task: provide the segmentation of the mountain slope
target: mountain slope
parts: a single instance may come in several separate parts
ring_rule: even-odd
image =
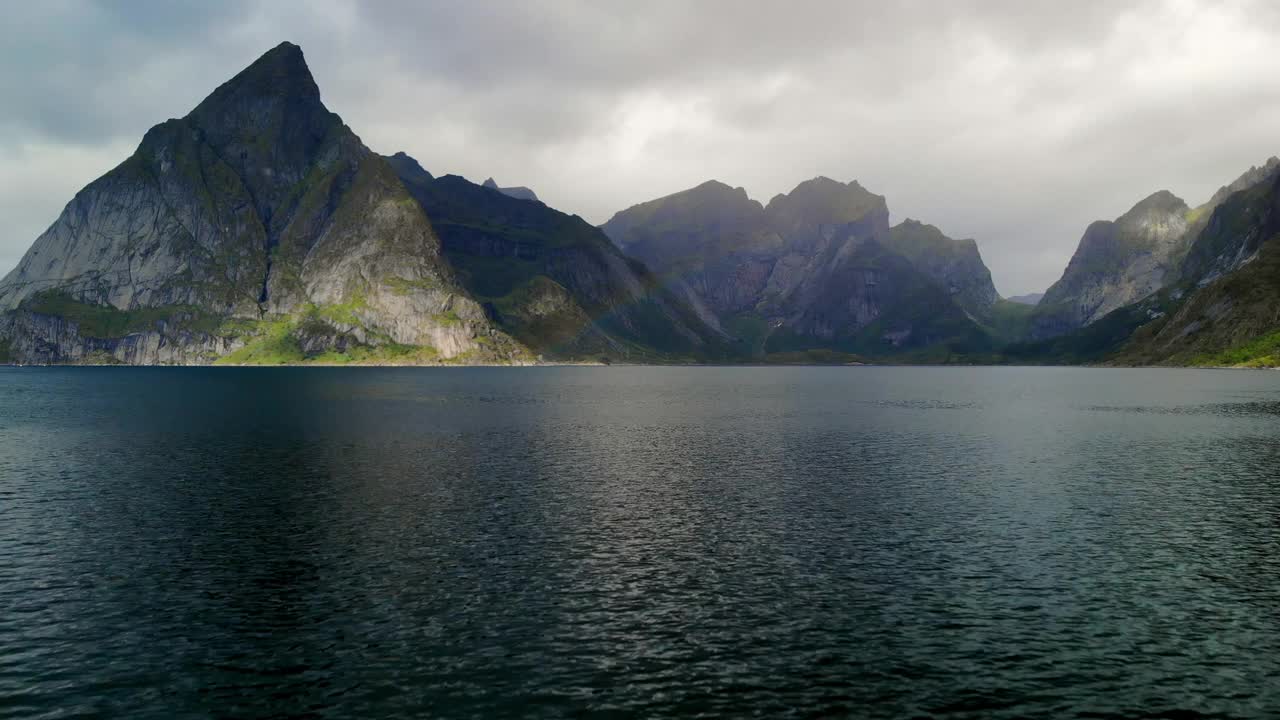
[[[697,311],[663,289],[643,265],[627,258],[597,229],[576,216],[567,215],[539,203],[516,198],[496,188],[474,184],[456,176],[430,177],[409,156],[399,153],[388,159],[407,188],[431,218],[442,240],[444,256],[468,291],[483,301],[490,317],[501,327],[536,352],[555,358],[597,356],[634,360],[673,358],[719,357],[725,352],[723,335],[698,317]]]
[[[1280,365],[1280,230],[1280,167],[1268,162],[1265,172],[1255,168],[1213,198],[1214,208],[1192,222],[1199,228],[1166,286],[1136,302],[1117,308],[1089,325],[1052,339],[1009,347],[1006,355],[1019,362],[1100,363],[1123,365]]]
[[[1185,247],[1191,209],[1181,199],[1166,191],[1159,191],[1144,199],[1115,221],[1096,221],[1087,228],[1061,279],[1048,289],[1037,306],[1032,318],[1032,334],[1039,338],[1054,337],[1091,323],[1113,310],[1147,296],[1164,286],[1176,268],[1176,263]]]
[[[505,195],[518,199],[538,202],[539,200],[535,192],[530,188],[523,186],[499,187],[494,179],[490,176],[482,185],[487,188],[495,190]]]
[[[1053,337],[1092,323],[1114,310],[1139,300],[1182,279],[1181,267],[1185,256],[1205,228],[1215,210],[1233,194],[1254,186],[1280,168],[1280,160],[1272,156],[1261,166],[1252,167],[1229,184],[1220,188],[1207,202],[1193,209],[1168,191],[1160,191],[1143,200],[1115,221],[1098,221],[1089,226],[1061,279],[1047,290],[1032,317],[1032,335],[1038,338]]]
[[[766,226],[763,206],[747,197],[745,190],[710,181],[691,189],[641,204],[617,214],[600,229],[624,252],[642,261],[675,290],[710,310],[717,318],[752,311],[764,292],[774,265],[783,250],[782,238]]]
[[[284,42],[216,90],[186,117],[152,127],[132,157],[81,191],[0,285],[0,334],[6,335],[11,358],[24,362],[114,361],[130,363],[236,361],[370,360],[509,359],[523,357],[523,349],[491,326],[480,305],[465,296],[440,256],[439,243],[427,219],[384,160],[373,153],[320,100],[319,91],[297,46]]]
[[[601,227],[617,245],[650,265],[668,287],[709,310],[741,342],[742,350],[758,358],[822,348],[879,355],[892,355],[952,341],[967,348],[981,346],[982,331],[953,300],[950,284],[977,308],[989,308],[996,294],[973,246],[974,268],[965,245],[915,226],[899,230],[898,242],[914,261],[895,251],[885,200],[858,185],[819,177],[801,183],[789,193],[777,195],[766,207],[748,197],[745,190],[714,181],[621,211]],[[990,295],[980,287],[984,272]]]
[[[955,240],[946,236],[937,227],[908,219],[890,229],[889,247],[912,262],[915,267],[930,277],[949,293],[956,303],[974,317],[983,318],[989,317],[999,296],[992,281],[990,272],[983,262],[975,241],[971,239]]]
[[[1232,365],[1246,363],[1269,365],[1280,364],[1273,342],[1270,347],[1264,340],[1280,331],[1280,173],[1273,173],[1253,186],[1231,194],[1215,209],[1188,252],[1180,270],[1180,282],[1169,290],[1164,315],[1138,329],[1113,360],[1127,364],[1165,364]]]

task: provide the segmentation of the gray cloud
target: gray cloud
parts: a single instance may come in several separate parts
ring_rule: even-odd
[[[932,222],[953,236],[975,237],[1004,294],[1041,290],[1057,278],[1084,228],[1093,219],[1115,217],[1150,192],[1166,187],[1195,204],[1248,167],[1280,150],[1280,59],[1272,51],[1280,34],[1280,12],[1266,2],[847,2],[748,3],[723,1],[454,3],[313,1],[309,2],[130,3],[61,0],[7,8],[0,46],[0,270],[11,265],[79,188],[126,157],[150,125],[185,113],[218,84],[282,39],[301,43],[328,103],[377,151],[407,150],[432,170],[532,186],[550,204],[600,223],[618,209],[713,178],[743,186],[761,201],[817,174],[858,181],[887,197],[893,214]]]

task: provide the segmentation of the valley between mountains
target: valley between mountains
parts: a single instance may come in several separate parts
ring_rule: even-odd
[[[922,219],[890,224],[888,201],[857,182],[816,177],[764,202],[717,180],[619,211],[601,227],[543,204],[533,189],[436,174],[410,155],[375,153],[324,103],[299,47],[284,42],[218,88],[185,117],[160,123],[147,132],[133,155],[79,192],[0,284],[0,362],[28,364],[299,364],[454,365],[556,362],[697,363],[974,363],[1276,366],[1280,358],[1280,161],[1274,158],[1247,170],[1194,208],[1167,191],[1154,192],[1117,219],[1089,223],[1061,279],[1039,297],[1001,298],[974,239],[954,239]]]

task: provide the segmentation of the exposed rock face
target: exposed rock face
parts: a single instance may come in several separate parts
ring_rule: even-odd
[[[1019,359],[1142,365],[1235,364],[1246,360],[1266,365],[1280,364],[1280,246],[1280,163],[1270,161],[1261,168],[1254,167],[1221,191],[1208,203],[1191,211],[1180,260],[1165,276],[1165,286],[1086,325],[1055,338],[1009,349]],[[1050,300],[1046,296],[1037,312]]]
[[[710,181],[695,188],[642,204],[617,214],[601,228],[623,251],[640,260],[718,316],[724,316],[753,310],[761,298],[784,248],[782,238],[766,224],[763,205],[747,197],[745,190]]]
[[[1089,226],[1062,278],[1047,291],[1038,306],[1032,322],[1032,335],[1039,338],[1054,337],[1094,322],[1112,311],[1140,300],[1186,276],[1181,268],[1193,244],[1206,229],[1217,208],[1234,194],[1252,187],[1275,174],[1280,167],[1280,160],[1272,156],[1261,166],[1255,166],[1216,192],[1208,202],[1193,209],[1167,191],[1160,191],[1144,200],[1114,222],[1098,221]],[[1192,270],[1191,275],[1199,277],[1198,271]]]
[[[1251,188],[1272,176],[1280,169],[1280,158],[1273,156],[1265,161],[1261,166],[1252,166],[1240,176],[1226,186],[1220,187],[1206,204],[1197,209],[1200,216],[1206,216],[1223,203],[1234,193]]]
[[[1038,304],[1045,295],[1042,293],[1030,293],[1021,295],[1010,296],[1007,300],[1016,304],[1034,306]]]
[[[285,42],[219,88],[185,118],[167,121],[149,131],[132,157],[81,191],[0,285],[0,309],[16,313],[7,322],[18,361],[71,361],[96,352],[134,363],[207,361],[230,350],[264,341],[266,322],[291,326],[278,348],[290,359],[346,349],[349,344],[371,347],[413,347],[442,360],[470,354],[493,360],[515,357],[521,348],[490,326],[482,308],[458,288],[427,218],[383,158],[369,151],[341,120],[325,108],[299,48]],[[340,347],[316,338],[342,338]]]
[[[483,187],[494,190],[513,198],[538,202],[538,197],[532,189],[523,186],[499,187],[494,179],[490,177],[483,183]]]
[[[964,271],[984,272],[969,267],[965,248],[937,233],[945,257],[935,258],[923,245],[910,247],[923,267],[894,251],[885,200],[853,182],[847,184],[820,177],[802,183],[791,192],[773,198],[766,207],[748,197],[745,190],[714,181],[619,212],[601,228],[625,251],[645,261],[671,288],[711,311],[757,354],[819,346],[867,352],[890,352],[959,337],[973,339],[976,326],[940,286],[953,279],[965,299],[972,297],[976,306],[995,301],[993,286],[990,301]],[[935,283],[927,273],[935,272],[942,281]]]
[[[232,339],[191,331],[181,322],[190,318],[180,318],[173,322],[160,320],[146,331],[110,338],[99,338],[85,335],[78,323],[60,316],[33,312],[11,312],[0,315],[0,344],[5,346],[7,357],[0,357],[0,362],[20,362],[30,364],[66,363],[85,364],[147,364],[192,365],[205,364],[238,348],[243,344]]]
[[[1117,356],[1118,362],[1138,364],[1227,364],[1247,360],[1259,360],[1268,365],[1280,364],[1280,357],[1254,358],[1247,352],[1221,360],[1217,356],[1280,330],[1280,174],[1273,164],[1270,173],[1251,171],[1255,183],[1221,198],[1187,253],[1178,273],[1179,281],[1149,302],[1156,308]]]
[[[1214,196],[1217,203],[1210,214],[1205,212],[1200,231],[1193,239],[1180,268],[1179,279],[1203,286],[1242,267],[1256,256],[1262,246],[1280,232],[1280,215],[1277,211],[1277,190],[1280,183],[1280,167],[1273,160],[1267,164],[1268,171],[1254,167],[1240,179]],[[1224,191],[1233,187],[1239,188],[1219,200]],[[1253,180],[1253,184],[1243,185],[1247,180]]]
[[[640,360],[662,353],[672,356],[714,355],[726,339],[713,324],[700,319],[697,309],[662,287],[644,266],[626,257],[596,228],[577,217],[451,176],[432,179],[409,157],[399,154],[389,159],[407,188],[432,219],[442,241],[444,255],[470,294],[483,302],[491,320],[537,353],[553,357],[593,355]]]
[[[990,272],[983,262],[975,241],[971,239],[955,240],[944,235],[938,228],[910,219],[890,229],[889,247],[912,262],[915,267],[938,283],[963,309],[976,318],[987,318],[999,297],[992,281]]]
[[[1033,317],[1032,333],[1036,337],[1052,337],[1091,323],[1112,311],[1149,295],[1162,287],[1172,275],[1188,241],[1186,236],[1191,223],[1191,210],[1183,201],[1167,191],[1159,191],[1145,199],[1114,221],[1096,221],[1089,226],[1061,279],[1047,290]]]

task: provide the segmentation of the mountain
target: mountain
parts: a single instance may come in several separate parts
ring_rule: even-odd
[[[415,200],[431,218],[442,243],[444,257],[470,295],[480,300],[493,323],[538,354],[556,358],[596,356],[634,360],[654,359],[665,354],[684,358],[723,354],[726,337],[700,319],[696,310],[664,289],[642,264],[624,256],[599,229],[578,217],[559,212],[539,202],[529,202],[452,175],[434,178],[409,156],[399,152],[388,159]]]
[[[1005,299],[1011,302],[1019,304],[1033,306],[1037,305],[1044,296],[1044,293],[1029,293],[1021,295],[1011,296]]]
[[[1160,191],[1147,197],[1114,221],[1096,221],[1087,228],[1061,279],[1052,285],[1038,304],[1032,320],[1032,335],[1042,338],[1060,335],[1093,322],[1111,311],[1147,296],[1163,287],[1184,251],[1191,210],[1183,200],[1166,191]]]
[[[939,345],[974,349],[985,347],[984,332],[958,303],[972,301],[975,308],[992,303],[996,296],[985,266],[971,278],[969,243],[954,241],[918,223],[891,233],[885,200],[855,182],[841,183],[821,176],[802,183],[763,206],[747,196],[745,190],[714,181],[621,211],[601,227],[620,248],[648,264],[670,289],[711,312],[742,345],[742,351],[759,358],[822,349],[869,355],[893,355]],[[980,286],[984,276],[990,295]]]
[[[491,176],[483,183],[483,187],[500,192],[505,195],[518,199],[539,202],[538,197],[532,189],[522,186],[504,187],[499,187]]]
[[[1116,354],[1112,361],[1125,364],[1226,365],[1246,364],[1272,366],[1280,365],[1280,173],[1274,170],[1252,186],[1231,193],[1215,209],[1192,244],[1180,268],[1179,281],[1156,299],[1151,321],[1142,325]]]
[[[719,337],[683,305],[651,289],[655,283],[639,265],[621,256],[596,229],[575,218],[453,178],[436,180],[409,157],[387,159],[370,151],[341,119],[326,108],[299,47],[283,42],[212,93],[187,116],[152,127],[132,156],[81,191],[0,284],[0,361],[166,363],[424,363],[527,362],[546,348],[644,358],[692,357]],[[448,250],[401,175],[451,192],[441,192]],[[505,256],[500,243],[519,237],[518,252]],[[474,252],[457,248],[474,240]]]
[[[1253,186],[1280,167],[1280,159],[1272,157],[1261,166],[1252,167],[1231,183],[1221,188],[1205,203],[1194,209],[1168,191],[1155,192],[1114,221],[1098,221],[1088,227],[1061,279],[1047,290],[1032,317],[1032,336],[1039,338],[1055,337],[1094,322],[1114,310],[1142,299],[1180,279],[1182,261],[1216,209],[1232,194]]]
[[[719,318],[752,310],[763,293],[773,266],[783,249],[781,238],[766,225],[763,206],[747,197],[745,190],[710,181],[692,189],[642,204],[618,213],[600,229],[625,252],[642,261],[687,296],[695,299]]]
[[[975,241],[971,239],[953,240],[942,233],[937,227],[908,219],[890,229],[889,247],[912,262],[912,264],[942,286],[961,308],[977,318],[988,317],[999,296],[993,284],[989,270],[983,262]]]
[[[439,252],[439,243],[427,219],[384,160],[367,149],[339,117],[326,109],[299,47],[284,42],[219,88],[187,116],[152,127],[132,157],[81,191],[0,285],[0,309],[8,311],[0,331],[8,338],[9,355],[23,362],[114,361],[133,363],[235,361],[295,361],[307,358],[393,357],[415,359],[515,359],[523,352],[514,342],[492,328],[481,307],[462,292]]]
[[[1081,363],[1088,362],[1127,365],[1280,365],[1280,255],[1280,164],[1273,160],[1246,173],[1218,192],[1210,202],[1193,211],[1181,259],[1169,274],[1164,287],[1135,302],[1117,308],[1085,326],[1052,339],[1009,347],[1008,356],[1016,361]]]

